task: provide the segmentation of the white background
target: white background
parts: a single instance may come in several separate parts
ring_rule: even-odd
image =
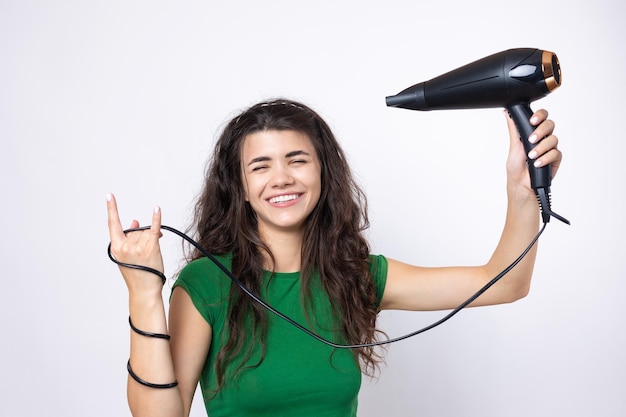
[[[319,111],[335,129],[369,198],[372,228],[369,233],[374,252],[421,265],[476,264],[485,262],[498,239],[505,209],[504,166],[508,140],[504,117],[499,109],[429,112],[422,113],[385,107],[384,97],[486,55],[514,47],[533,47],[557,52],[563,71],[563,86],[532,106],[549,108],[566,159],[552,187],[553,209],[573,222],[569,227],[553,219],[542,237],[531,295],[515,304],[467,310],[442,327],[390,347],[380,378],[363,384],[359,416],[626,416],[626,372],[624,232],[625,170],[624,163],[624,5],[616,0],[503,2],[499,1],[282,1],[20,1],[0,0],[0,171],[3,296],[0,305],[0,416],[126,416],[127,294],[117,268],[108,260],[105,194],[116,193],[125,225],[135,218],[146,223],[155,204],[162,207],[165,224],[184,230],[218,129],[235,111],[269,97],[284,96],[303,101]],[[416,330],[444,314],[387,312],[380,322],[391,337]],[[169,275],[181,265],[179,239],[168,235],[162,240]],[[204,416],[203,404],[197,400],[192,416]]]

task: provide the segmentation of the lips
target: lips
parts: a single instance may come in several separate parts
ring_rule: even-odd
[[[286,195],[281,195],[269,198],[268,202],[272,204],[278,204],[292,201],[298,199],[300,196],[300,194],[284,194]]]

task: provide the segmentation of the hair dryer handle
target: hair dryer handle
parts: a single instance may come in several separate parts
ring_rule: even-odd
[[[527,155],[537,144],[530,143],[528,139],[535,129],[530,123],[530,119],[533,113],[530,107],[529,103],[516,103],[506,107],[514,122],[517,127],[522,142]],[[535,167],[532,160],[527,159],[527,163],[530,176],[531,186],[535,191],[540,188],[548,188],[551,184],[551,180],[552,174],[551,165],[547,165],[539,168]]]

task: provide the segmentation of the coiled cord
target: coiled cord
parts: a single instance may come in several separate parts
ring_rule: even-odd
[[[485,292],[518,264],[527,254],[539,238],[547,226],[547,222],[544,222],[542,227],[523,252],[509,265],[469,298],[442,318],[427,326],[405,335],[389,339],[363,344],[339,344],[328,340],[320,336],[314,332],[304,327],[268,304],[253,293],[238,279],[217,259],[190,237],[178,230],[162,224],[160,228],[173,233],[185,240],[197,249],[227,275],[239,288],[256,302],[269,311],[315,339],[325,344],[335,348],[339,348],[354,349],[384,345],[393,343],[407,339],[432,329],[444,323],[461,311]],[[160,277],[165,284],[166,279],[165,275],[159,271],[145,266],[119,262],[113,256],[111,252],[111,243],[109,243],[107,251],[109,258],[115,263],[121,266],[150,272]],[[127,229],[124,233],[150,229],[150,225],[142,227]]]

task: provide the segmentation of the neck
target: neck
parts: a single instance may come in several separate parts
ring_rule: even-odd
[[[273,231],[265,231],[261,234],[263,240],[270,250],[274,258],[274,264],[267,254],[264,267],[268,270],[278,272],[298,272],[301,268],[301,255],[302,241],[303,237],[301,232],[289,232],[277,233]]]

